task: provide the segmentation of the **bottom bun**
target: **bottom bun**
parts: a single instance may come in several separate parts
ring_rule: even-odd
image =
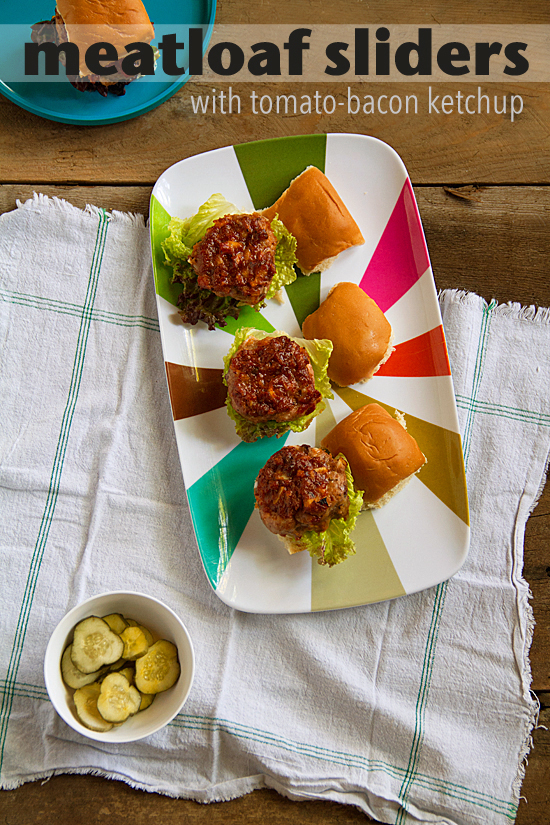
[[[305,549],[304,545],[300,546],[297,546],[292,536],[287,536],[277,535],[278,539],[282,542],[285,547],[290,555],[292,555],[301,552]]]
[[[334,456],[341,452],[348,460],[356,489],[363,491],[363,509],[382,507],[411,480],[427,462],[415,439],[406,431],[404,417],[396,412],[397,418],[392,417],[386,410],[376,403],[371,403],[353,412],[332,429],[320,444]]]

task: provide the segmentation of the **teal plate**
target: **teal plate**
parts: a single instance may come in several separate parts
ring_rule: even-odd
[[[78,92],[65,78],[53,81],[28,81],[24,74],[24,42],[30,42],[30,27],[33,23],[51,18],[55,10],[55,0],[30,0],[24,4],[15,4],[2,10],[0,65],[0,93],[22,108],[49,120],[76,125],[103,125],[129,120],[157,107],[174,95],[189,79],[188,72],[176,79],[163,74],[160,66],[154,78],[142,78],[130,84],[124,96],[103,98],[99,94]],[[163,34],[176,33],[179,40],[183,38],[188,27],[201,27],[203,31],[203,50],[206,50],[213,29],[217,0],[146,0],[145,5],[150,18],[155,25],[156,43],[161,39]]]

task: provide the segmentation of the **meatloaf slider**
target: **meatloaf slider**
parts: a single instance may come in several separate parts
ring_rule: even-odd
[[[207,289],[220,297],[231,297],[245,304],[254,305],[261,303],[265,298],[275,273],[275,251],[277,242],[268,219],[260,215],[254,213],[248,214],[227,215],[216,220],[203,237],[194,247],[189,262],[197,274],[198,285],[202,289]]]
[[[306,549],[322,564],[332,566],[355,552],[355,548],[349,536],[360,508],[360,497],[354,490],[346,459],[342,456],[332,457],[326,450],[306,445],[284,447],[271,456],[258,475],[255,485],[256,505],[263,523],[272,532],[282,539],[290,554]],[[331,527],[336,521],[340,528],[331,536]]]
[[[79,91],[98,92],[103,98],[109,95],[124,96],[128,84],[138,78],[139,74],[127,75],[122,66],[128,56],[126,45],[133,43],[150,44],[156,34],[142,0],[60,0],[56,0],[54,17],[32,25],[31,41],[38,44],[50,42],[57,45],[69,43],[77,44],[79,52],[79,74],[68,77],[69,82]],[[102,60],[102,64],[106,70],[104,75],[91,74],[85,62],[86,53],[89,48],[105,42],[116,50],[119,59],[112,61]],[[61,52],[60,61],[65,64],[66,56]]]
[[[250,337],[242,346],[231,360],[227,377],[228,393],[235,410],[249,420],[260,422],[271,420],[278,422],[285,422],[313,412],[322,395],[315,387],[314,374],[307,352],[288,336],[283,335],[260,340]]]
[[[262,437],[275,435],[279,436],[291,429],[301,432],[307,428],[314,417],[324,409],[323,397],[332,397],[326,371],[332,345],[327,341],[306,341],[293,338],[281,332],[269,334],[259,330],[243,329],[236,334],[234,344],[225,360],[224,380],[228,389],[227,408],[236,425],[237,433],[243,441],[252,442]]]
[[[201,205],[196,213],[188,217],[173,216],[168,223],[168,236],[161,241],[165,262],[173,270],[172,283],[181,285],[181,292],[176,286],[177,302],[183,322],[193,325],[203,321],[210,330],[226,326],[229,318],[238,318],[243,307],[248,305],[259,311],[267,302],[297,278],[295,254],[296,240],[277,218],[269,219],[260,214],[243,212],[219,193],[215,193]]]

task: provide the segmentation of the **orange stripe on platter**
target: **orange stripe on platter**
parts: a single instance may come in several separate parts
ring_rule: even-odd
[[[447,375],[451,374],[449,361],[444,336],[443,327],[440,325],[412,339],[399,343],[386,363],[381,366],[375,375],[380,376],[411,377],[425,377]]]

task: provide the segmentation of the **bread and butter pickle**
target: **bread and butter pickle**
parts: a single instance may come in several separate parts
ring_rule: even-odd
[[[65,685],[74,691],[73,700],[79,721],[92,731],[106,732],[150,706],[157,694],[171,688],[178,680],[181,670],[176,646],[167,640],[156,638],[150,630],[135,619],[126,617],[119,613],[113,613],[103,617],[91,616],[78,623],[74,629],[72,642],[65,648],[61,662],[61,672]]]

